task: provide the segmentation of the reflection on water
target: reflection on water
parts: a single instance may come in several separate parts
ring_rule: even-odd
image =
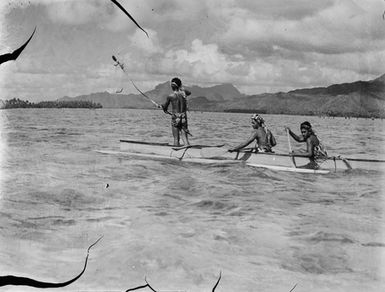
[[[362,170],[320,176],[270,171],[239,165],[212,166],[96,153],[96,149],[119,150],[118,140],[123,138],[162,142],[172,141],[168,117],[159,111],[133,110],[1,110],[1,174],[0,275],[22,275],[49,281],[61,281],[79,272],[86,247],[104,234],[103,240],[93,249],[87,271],[78,281],[62,290],[69,291],[121,291],[144,284],[145,275],[154,288],[160,291],[210,291],[222,270],[222,279],[215,291],[288,291],[297,283],[296,291],[384,291],[384,262],[385,250],[383,196],[383,172]],[[284,126],[289,125],[295,132],[302,120],[309,120],[328,149],[329,153],[350,156],[384,159],[384,122],[380,120],[325,119],[311,117],[264,115],[269,127],[278,139],[277,151],[288,151]],[[250,135],[249,115],[190,112],[192,142],[235,145]],[[27,291],[18,287],[6,286],[3,291]],[[293,142],[293,147],[304,147]]]

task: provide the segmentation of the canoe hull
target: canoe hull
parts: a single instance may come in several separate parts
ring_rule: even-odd
[[[167,143],[152,143],[127,140],[120,140],[120,149],[123,152],[147,155],[154,155],[160,157],[178,159],[188,161],[194,159],[198,161],[220,161],[225,162],[222,160],[243,161],[252,166],[269,168],[279,170],[285,170],[290,171],[295,168],[292,161],[292,157],[285,153],[256,153],[249,150],[237,152],[227,152],[225,147],[212,146],[206,145],[195,145],[191,148],[181,147],[177,148]],[[358,168],[370,170],[385,170],[385,163],[375,163],[372,161],[357,161],[354,159],[348,159],[348,163],[339,157],[330,158],[320,165],[320,169],[322,173],[331,172],[350,169],[350,165],[353,169]],[[295,157],[296,166],[300,168],[309,163],[309,159],[304,157]]]

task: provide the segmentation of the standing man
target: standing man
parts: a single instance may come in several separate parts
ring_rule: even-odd
[[[182,88],[182,81],[176,77],[171,80],[171,88],[174,92],[168,96],[166,101],[161,107],[166,114],[168,112],[168,108],[171,102],[172,109],[171,112],[171,122],[172,132],[174,139],[174,146],[180,146],[180,137],[182,137],[183,142],[185,146],[190,144],[188,140],[188,135],[191,135],[188,129],[187,116],[187,98],[191,93],[191,92]]]
[[[272,147],[276,146],[276,141],[273,135],[270,130],[266,128],[265,122],[263,118],[257,114],[253,114],[251,118],[251,122],[253,130],[250,136],[246,141],[235,147],[229,150],[230,152],[237,151],[247,146],[255,140],[256,142],[255,150],[258,152],[273,152]]]

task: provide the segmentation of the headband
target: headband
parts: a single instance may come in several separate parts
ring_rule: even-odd
[[[312,128],[310,124],[309,124],[304,123],[300,125],[300,128],[303,129],[310,130]]]
[[[251,118],[251,119],[257,121],[255,122],[263,123],[265,122],[263,118],[257,114],[253,114]]]

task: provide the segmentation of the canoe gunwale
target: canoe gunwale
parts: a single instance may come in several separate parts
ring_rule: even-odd
[[[199,149],[207,147],[217,147],[219,148],[225,146],[225,144],[213,145],[207,145],[197,144],[182,146],[178,147],[168,143],[158,142],[148,142],[142,141],[128,140],[120,139],[122,140],[118,140],[122,143],[127,143],[138,144],[154,146],[163,146],[170,147],[174,150],[176,151],[181,150],[192,148],[196,148]]]

